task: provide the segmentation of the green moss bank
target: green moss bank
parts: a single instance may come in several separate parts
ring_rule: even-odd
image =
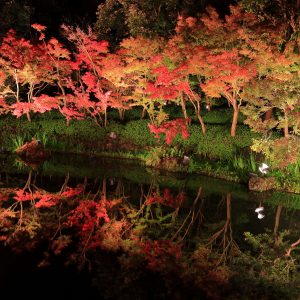
[[[203,136],[199,125],[194,121],[189,127],[190,138],[184,140],[181,136],[177,136],[170,145],[166,145],[162,137],[158,140],[150,133],[147,124],[149,120],[139,119],[140,111],[132,111],[125,121],[116,120],[117,116],[111,115],[109,124],[106,128],[100,127],[91,120],[72,120],[67,127],[65,120],[54,114],[47,114],[35,117],[32,122],[28,122],[24,119],[19,119],[9,116],[1,116],[0,121],[0,146],[1,152],[13,152],[18,146],[34,137],[41,140],[47,149],[54,152],[73,153],[94,156],[104,156],[137,159],[147,166],[173,171],[196,173],[246,184],[249,179],[249,173],[259,173],[258,166],[262,158],[249,151],[253,139],[259,136],[240,122],[235,139],[230,136],[230,118],[225,111],[223,115],[219,112],[218,123],[215,119],[215,113],[205,115],[207,127],[207,134]],[[300,193],[299,173],[294,170],[276,171],[271,170],[270,175],[276,178],[276,189]]]

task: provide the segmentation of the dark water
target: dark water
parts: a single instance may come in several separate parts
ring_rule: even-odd
[[[0,248],[0,291],[39,298],[41,293],[51,297],[61,296],[65,298],[78,297],[86,299],[299,299],[299,245],[290,246],[300,238],[300,196],[278,192],[258,193],[249,192],[246,186],[197,175],[165,173],[122,160],[88,158],[79,156],[57,156],[39,165],[26,165],[10,156],[1,157],[0,200],[0,237],[2,241]],[[51,200],[40,206],[36,205],[45,194]],[[14,198],[17,191],[24,190],[22,201]],[[259,215],[255,210],[260,207],[264,207]],[[27,195],[34,195],[32,199],[25,199]]]

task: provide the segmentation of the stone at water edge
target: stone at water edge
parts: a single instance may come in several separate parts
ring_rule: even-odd
[[[273,189],[276,185],[276,181],[274,177],[263,178],[259,177],[251,177],[249,180],[248,184],[249,190],[254,191],[258,191],[262,192],[263,191],[267,191]]]
[[[20,156],[22,158],[29,160],[40,160],[47,159],[50,155],[50,154],[46,149],[45,151],[44,147],[40,141],[35,139],[36,138],[31,138],[33,139],[29,142],[27,142],[22,146],[15,150],[16,154]]]

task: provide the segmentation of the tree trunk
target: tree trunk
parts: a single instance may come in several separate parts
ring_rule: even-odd
[[[143,106],[142,114],[141,115],[141,119],[144,119],[146,111],[146,110]]]
[[[27,114],[26,112],[27,119],[30,123],[31,121],[31,117],[29,111]]]
[[[186,108],[185,101],[183,97],[184,96],[179,97],[181,98],[181,105],[183,113],[185,119],[188,119],[188,116]]]
[[[102,184],[101,199],[106,199],[107,197],[107,189],[106,182],[106,178],[103,178]]]
[[[284,137],[286,137],[286,139],[289,135],[289,128],[288,124],[289,126],[288,121],[286,117],[284,125]]]
[[[197,116],[199,121],[200,122],[203,135],[207,134],[206,133],[206,128],[202,118],[199,112],[197,112]]]
[[[117,110],[119,111],[119,117],[121,121],[123,121],[125,117],[125,111],[126,110],[122,109]]]
[[[104,126],[106,129],[107,125],[107,111],[105,108],[104,113]]]
[[[264,121],[266,121],[272,119],[273,115],[273,109],[272,108],[267,111],[266,112],[264,116]]]
[[[277,236],[278,234],[279,225],[280,221],[280,218],[282,210],[282,206],[278,206],[276,212],[275,221],[273,233],[274,233],[274,236]]]
[[[238,107],[235,107],[233,106],[234,109],[232,122],[231,129],[231,136],[234,137],[235,137],[236,133],[236,131],[238,119],[239,110]]]

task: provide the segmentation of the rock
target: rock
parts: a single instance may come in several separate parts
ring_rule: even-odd
[[[43,160],[48,158],[50,154],[47,150],[45,150],[43,145],[42,145],[41,141],[37,140],[34,138],[32,138],[32,141],[26,143],[15,151],[17,155],[19,155],[22,159],[34,161],[39,160]]]
[[[114,132],[110,132],[109,134],[109,138],[114,139],[118,138],[117,137],[116,133]]]
[[[174,157],[165,157],[167,158],[162,158],[159,163],[157,167],[157,168],[166,170],[171,171],[175,171],[177,170],[179,166],[178,159]]]
[[[182,162],[183,165],[188,165],[190,161],[190,158],[188,156],[184,156]]]
[[[266,191],[270,190],[274,188],[276,184],[276,181],[274,177],[263,178],[259,177],[251,177],[249,180],[248,184],[249,190],[254,191],[260,191],[258,192]]]

